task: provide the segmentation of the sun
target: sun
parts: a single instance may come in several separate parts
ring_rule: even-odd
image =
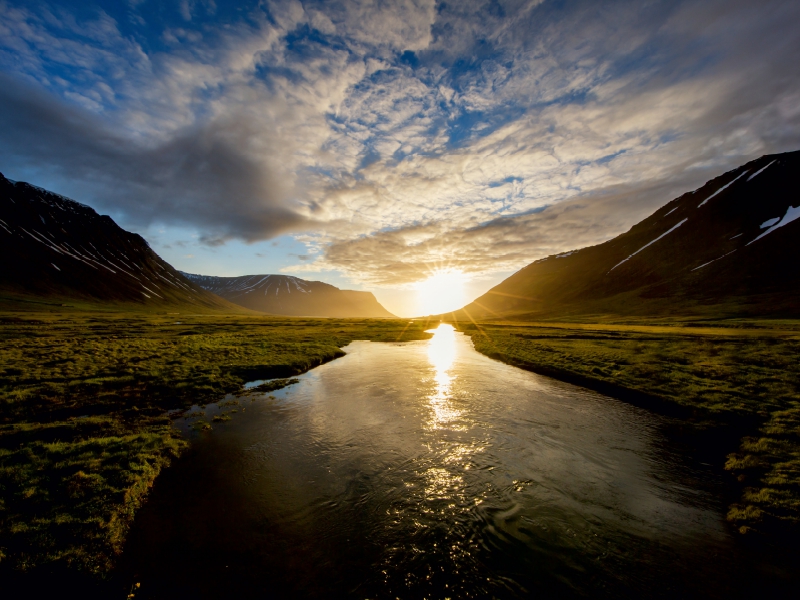
[[[418,315],[431,315],[444,313],[459,309],[465,305],[465,284],[467,279],[464,273],[459,270],[449,269],[438,269],[429,278],[415,285],[417,310]]]

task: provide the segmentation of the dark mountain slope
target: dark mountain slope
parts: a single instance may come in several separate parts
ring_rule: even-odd
[[[701,188],[677,198],[623,234],[603,244],[544,258],[527,266],[457,313],[457,318],[540,318],[587,314],[650,315],[756,315],[800,316],[800,193],[800,151],[759,158],[708,182]]]
[[[121,229],[110,217],[99,215],[90,207],[26,183],[10,181],[0,174],[0,251],[3,257],[0,273],[0,293],[6,296],[81,300],[91,302],[132,303],[145,306],[160,306],[191,305],[196,307],[235,310],[239,309],[187,280],[155,253],[141,236]]]
[[[186,278],[229,301],[244,307],[268,313],[292,316],[309,316],[347,318],[365,318],[396,317],[381,306],[371,292],[343,290],[322,282],[303,280],[295,277],[282,275],[254,275],[235,277],[219,277],[182,273]]]

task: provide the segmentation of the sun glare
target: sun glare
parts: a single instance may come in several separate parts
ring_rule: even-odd
[[[466,277],[463,272],[456,270],[436,270],[428,279],[415,285],[416,292],[417,314],[422,315],[439,314],[459,309],[465,305],[465,287]]]

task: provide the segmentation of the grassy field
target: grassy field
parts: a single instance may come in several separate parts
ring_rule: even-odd
[[[45,308],[0,312],[0,560],[0,570],[29,571],[43,564],[99,574],[107,573],[121,549],[131,520],[160,471],[188,445],[171,426],[165,411],[217,401],[227,393],[239,393],[247,380],[291,377],[344,354],[339,349],[355,339],[388,341],[425,339],[424,324],[398,320],[328,320],[239,315],[150,314],[139,312],[92,312],[73,307]]]
[[[343,354],[340,349],[352,340],[403,341],[429,337],[423,331],[436,324],[423,321],[310,319],[221,314],[202,315],[107,311],[45,305],[0,312],[0,568],[26,572],[54,565],[101,575],[108,572],[122,548],[131,520],[160,471],[188,445],[171,426],[165,411],[218,401],[227,393],[242,393],[245,381],[290,377]],[[797,535],[800,522],[800,367],[796,361],[800,348],[800,322],[676,323],[457,323],[458,328],[470,335],[478,351],[508,363],[579,384],[675,415],[696,430],[728,432],[712,437],[737,492],[727,517],[741,533]],[[197,419],[198,428],[213,428],[215,423]]]
[[[458,323],[458,328],[471,336],[477,351],[501,361],[601,391],[678,417],[697,430],[706,430],[709,443],[722,445],[724,468],[729,471],[737,495],[729,507],[728,518],[741,533],[760,533],[796,540],[800,528],[800,323],[793,321],[730,321],[725,323],[668,321],[657,324],[622,323]]]

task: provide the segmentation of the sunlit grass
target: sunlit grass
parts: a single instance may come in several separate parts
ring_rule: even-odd
[[[56,563],[95,573],[106,573],[121,550],[130,522],[159,472],[184,450],[187,444],[170,425],[166,410],[219,401],[227,393],[242,393],[245,381],[289,377],[342,355],[341,347],[356,339],[395,341],[427,338],[425,324],[396,320],[284,319],[233,315],[181,316],[179,325],[168,315],[105,313],[0,313],[0,535],[0,568],[25,570]],[[235,416],[236,403],[228,401],[225,413],[208,421],[202,411],[192,412],[192,428],[199,433]],[[265,393],[296,381],[285,379],[260,386],[256,392]]]
[[[729,447],[715,449],[728,458],[719,464],[731,473],[730,484],[739,488],[739,500],[730,506],[727,519],[742,533],[758,531],[785,536],[796,535],[800,523],[800,362],[800,322],[769,322],[731,323],[725,328],[716,323],[682,323],[678,321],[670,324],[556,323],[539,324],[459,323],[459,327],[471,336],[477,351],[508,363],[680,415],[682,420],[701,430],[729,429]]]

